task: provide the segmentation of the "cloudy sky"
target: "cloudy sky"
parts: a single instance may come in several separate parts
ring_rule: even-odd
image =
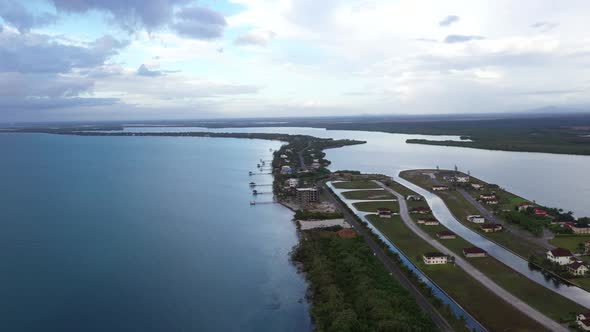
[[[583,107],[590,105],[590,1],[500,0],[491,1],[345,0],[0,0],[0,122],[13,121],[210,118],[224,117],[339,115],[372,114],[425,114],[517,111],[546,106]]]

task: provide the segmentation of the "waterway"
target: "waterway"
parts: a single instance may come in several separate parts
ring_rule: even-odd
[[[304,278],[289,261],[289,252],[297,242],[295,225],[291,222],[292,212],[277,204],[250,206],[249,172],[261,158],[270,159],[269,149],[277,149],[281,142],[220,138],[139,137],[86,137],[34,134],[0,134],[0,272],[0,331],[21,332],[52,331],[302,331],[311,330]],[[256,183],[271,183],[271,176],[255,176]]]

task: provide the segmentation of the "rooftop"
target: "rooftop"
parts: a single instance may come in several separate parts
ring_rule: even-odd
[[[485,254],[486,252],[486,251],[478,247],[466,247],[468,248],[463,248],[463,252],[466,254]]]
[[[573,256],[570,250],[562,248],[556,248],[550,251],[554,257],[566,257]]]

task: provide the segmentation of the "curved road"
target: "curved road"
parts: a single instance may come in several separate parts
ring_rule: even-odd
[[[415,233],[424,240],[441,252],[447,255],[455,257],[455,263],[491,291],[526,315],[538,322],[552,331],[569,331],[556,322],[530,306],[519,299],[501,287],[482,273],[463,258],[458,256],[448,248],[441,244],[417,226],[412,220],[409,214],[406,201],[402,195],[378,181],[373,181],[384,189],[395,195],[398,199],[400,210],[400,215],[405,224]]]

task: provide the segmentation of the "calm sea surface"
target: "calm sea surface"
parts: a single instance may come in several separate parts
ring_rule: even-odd
[[[270,204],[251,207],[248,171],[253,169],[260,158],[270,159],[269,148],[277,149],[279,142],[215,138],[116,137],[83,137],[34,134],[1,134],[0,140],[0,331],[304,331],[310,329],[308,307],[304,300],[306,285],[304,279],[288,261],[289,252],[297,240],[291,212],[281,206]],[[254,181],[271,183],[270,176],[260,176]]]

